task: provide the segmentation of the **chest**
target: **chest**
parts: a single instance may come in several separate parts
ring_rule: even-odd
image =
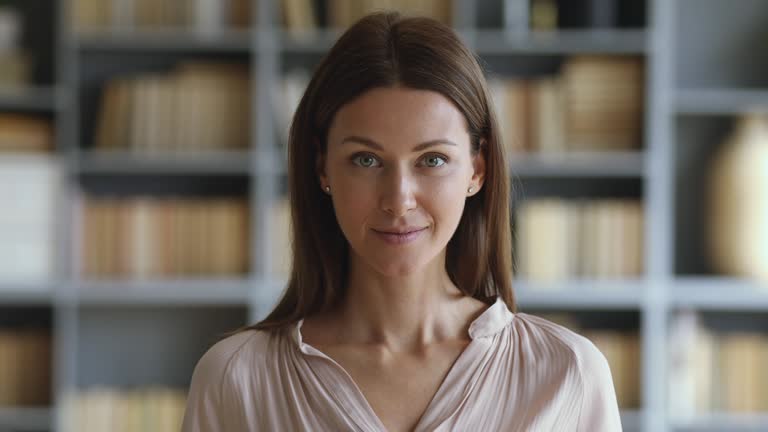
[[[380,421],[390,432],[411,431],[416,426],[438,391],[442,391],[441,385],[455,362],[466,346],[466,342],[462,342],[436,347],[421,355],[402,354],[392,355],[360,351],[330,349],[325,352],[331,357],[349,374]]]

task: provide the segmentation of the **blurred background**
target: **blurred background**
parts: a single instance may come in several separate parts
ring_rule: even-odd
[[[768,1],[753,0],[0,0],[0,431],[176,431],[179,427],[190,377],[197,360],[223,333],[265,317],[284,285],[289,268],[285,154],[288,123],[314,68],[342,30],[368,11],[386,9],[434,17],[455,28],[484,65],[511,162],[515,287],[520,311],[544,316],[590,337],[609,360],[626,431],[768,431],[768,119],[768,54]]]

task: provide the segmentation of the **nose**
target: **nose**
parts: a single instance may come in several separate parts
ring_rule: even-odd
[[[380,208],[384,211],[396,217],[402,216],[416,207],[415,191],[416,187],[415,181],[407,171],[400,168],[394,168],[382,176],[380,188]]]

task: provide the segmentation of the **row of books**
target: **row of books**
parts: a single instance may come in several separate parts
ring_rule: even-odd
[[[619,406],[623,409],[637,409],[641,406],[640,393],[640,376],[641,350],[639,333],[635,330],[630,331],[600,328],[585,328],[573,314],[551,313],[537,313],[537,315],[568,328],[590,339],[606,358],[610,368]]]
[[[714,412],[753,413],[768,411],[768,335],[765,331],[738,329],[716,330],[708,327],[700,315],[692,311],[681,311],[672,322],[669,349],[670,360],[669,381],[670,411],[678,421],[690,420],[702,414]]]
[[[59,212],[57,204],[60,194],[62,175],[59,164],[49,156],[32,154],[15,154],[0,156],[0,236],[0,280],[42,281],[51,277],[55,270],[55,247],[56,243],[55,226]]]
[[[592,200],[573,200],[554,198],[524,200],[515,212],[516,249],[515,254],[518,274],[531,281],[551,281],[582,277],[593,278],[616,278],[638,276],[643,272],[643,206],[641,201],[622,199]]]
[[[122,276],[140,278],[167,276],[238,275],[248,271],[250,240],[248,201],[237,198],[195,199],[141,197],[137,198],[93,197],[84,199],[81,217],[81,271],[85,276],[104,277]],[[642,272],[643,230],[642,202],[635,200],[566,200],[553,198],[522,201],[515,213],[517,274],[533,281],[547,281],[578,277],[618,277],[639,276]],[[5,162],[9,169],[0,171],[0,196],[25,205],[14,206],[0,215],[0,232],[5,240],[0,245],[0,277],[4,279],[46,277],[52,274],[54,246],[53,219],[57,180],[55,166]],[[291,260],[288,200],[282,199],[272,204],[273,274],[288,275]]]
[[[594,150],[605,151],[638,149],[642,141],[644,86],[643,62],[639,58],[590,55],[579,55],[568,58],[563,65],[560,75],[533,79],[490,77],[489,85],[503,140],[512,152],[553,152]]]
[[[200,35],[217,35],[229,29],[247,28],[250,24],[252,0],[74,0],[72,16],[76,30],[83,32],[98,30],[107,30],[118,31],[138,29],[189,29]]]
[[[642,272],[643,232],[643,207],[641,201],[620,199],[608,200],[568,200],[551,198],[524,201],[516,212],[516,252],[517,274],[530,281],[551,281],[579,277],[602,278],[639,276]],[[272,204],[272,234],[275,247],[271,256],[273,273],[279,275],[289,274],[291,262],[290,227],[290,205],[286,198]]]
[[[135,198],[128,199],[88,198],[84,203],[82,216],[82,273],[87,276],[98,277],[127,277],[139,279],[157,277],[242,275],[248,271],[250,243],[249,210],[247,200],[234,198],[200,199],[171,199]]]
[[[0,328],[0,406],[33,406],[48,405],[51,400],[51,335],[49,329],[25,328],[14,329],[6,328]]]
[[[10,113],[0,113],[0,153],[12,152],[15,153],[29,153],[50,152],[53,148],[53,128],[50,120],[39,116],[26,114]]]
[[[288,31],[296,35],[310,34],[321,26],[329,27],[335,29],[344,29],[349,27],[360,18],[371,12],[379,10],[396,10],[405,15],[428,16],[450,25],[452,13],[451,8],[452,0],[328,0],[326,7],[327,17],[321,17],[315,0],[283,0],[282,5],[283,24]]]
[[[175,432],[181,429],[186,403],[186,391],[172,388],[158,387],[150,387],[141,389],[127,390],[99,386],[66,395],[65,422],[63,429],[66,432],[142,432],[146,431],[167,432]]]
[[[165,74],[151,74],[129,78],[115,78],[104,84],[96,129],[94,147],[98,150],[125,150],[143,153],[201,151],[242,149],[249,146],[250,96],[250,79],[247,65],[235,63],[201,62],[181,63],[175,70]]]

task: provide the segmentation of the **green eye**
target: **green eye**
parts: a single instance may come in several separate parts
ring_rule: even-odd
[[[372,156],[368,154],[359,154],[352,157],[353,162],[359,161],[358,165],[362,167],[366,168],[374,166],[376,159]]]
[[[447,160],[443,157],[438,155],[431,155],[429,156],[428,156],[424,159],[428,167],[433,168],[439,167],[445,164]]]

